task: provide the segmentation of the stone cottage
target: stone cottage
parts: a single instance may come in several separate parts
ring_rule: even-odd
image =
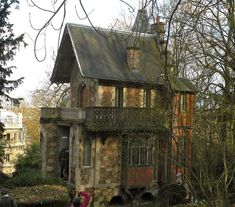
[[[146,11],[140,9],[132,31],[119,31],[99,28],[95,29],[89,26],[73,24],[67,24],[63,34],[51,78],[52,83],[70,83],[71,93],[71,108],[41,108],[41,139],[42,173],[45,174],[49,173],[67,180],[78,191],[87,190],[92,196],[91,206],[106,206],[116,204],[122,205],[133,202],[143,202],[152,198],[156,195],[159,188],[163,185],[175,181],[177,172],[186,173],[182,163],[189,161],[185,158],[185,154],[190,156],[190,140],[192,132],[192,116],[196,89],[190,81],[176,77],[172,74],[166,75],[164,64],[164,23],[157,21],[154,25],[149,25]],[[179,149],[178,145],[184,150],[183,154]]]

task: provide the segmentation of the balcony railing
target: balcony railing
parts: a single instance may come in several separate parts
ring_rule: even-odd
[[[90,107],[86,108],[81,108],[66,109],[56,108],[41,108],[41,122],[52,120],[54,121],[58,120],[59,121],[71,122],[72,121],[77,122],[84,123],[87,130],[92,131],[106,131],[129,130],[155,130],[159,129],[162,125],[162,120],[159,115],[154,109],[146,108],[139,108],[105,107]]]
[[[157,112],[153,109],[141,108],[107,107],[92,107],[90,108],[86,108],[86,115],[85,124],[88,130],[95,131],[105,131],[128,130],[139,130],[143,129],[148,130],[159,129],[162,125],[162,120]]]

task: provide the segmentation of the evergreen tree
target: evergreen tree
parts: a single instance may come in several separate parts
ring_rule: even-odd
[[[19,1],[15,0],[0,0],[0,108],[2,108],[3,101],[10,101],[14,104],[18,103],[19,99],[13,98],[8,94],[12,91],[22,82],[23,78],[21,78],[14,80],[10,78],[13,72],[16,67],[9,64],[14,58],[16,51],[22,43],[25,47],[26,45],[23,40],[23,34],[16,37],[13,32],[13,25],[9,21],[9,16],[11,12],[13,5],[18,6]],[[0,163],[3,156],[3,138],[0,141]],[[0,135],[1,139],[4,129],[4,124],[0,122]]]

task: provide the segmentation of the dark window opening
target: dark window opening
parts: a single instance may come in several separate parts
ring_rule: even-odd
[[[10,154],[5,154],[4,157],[5,162],[10,162]]]
[[[116,93],[115,102],[115,106],[120,107],[124,106],[123,105],[123,88],[116,88]]]
[[[86,137],[83,142],[83,166],[91,166],[91,139],[88,137]]]
[[[10,141],[10,133],[7,133],[7,140]]]
[[[177,150],[177,163],[179,167],[185,166],[186,156],[186,138],[184,137],[180,137],[179,139],[178,137]]]

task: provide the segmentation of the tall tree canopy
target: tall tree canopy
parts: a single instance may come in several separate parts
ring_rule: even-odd
[[[235,60],[235,38],[234,34],[235,24],[235,1],[194,0],[192,1],[182,0],[173,18],[171,36],[172,60],[176,75],[178,75],[192,79],[200,91],[197,98],[196,112],[194,118],[193,152],[194,158],[193,162],[195,179],[199,192],[212,206],[213,201],[218,200],[223,200],[223,206],[229,206],[228,201],[230,189],[234,181],[235,169],[234,165],[235,133],[235,101],[235,70],[234,66]]]
[[[10,63],[14,58],[15,54],[21,43],[25,44],[26,45],[23,41],[23,35],[17,36],[14,35],[13,30],[13,26],[14,25],[9,22],[9,16],[11,12],[13,5],[17,6],[20,3],[16,0],[1,0],[0,3],[0,108],[2,108],[2,105],[4,101],[10,101],[14,103],[18,103],[18,99],[17,99],[10,97],[9,93],[12,91],[22,82],[23,78],[20,78],[15,80],[11,79],[11,74],[12,76],[13,70],[17,67],[10,65]],[[0,146],[0,158],[2,157],[3,151],[3,144],[1,139]],[[0,123],[0,135],[2,135],[4,128],[4,127],[3,123]]]

